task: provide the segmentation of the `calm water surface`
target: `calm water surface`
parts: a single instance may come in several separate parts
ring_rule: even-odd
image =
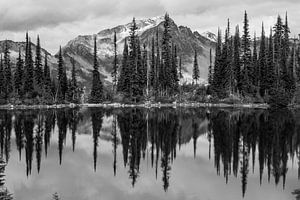
[[[141,199],[146,200],[158,199],[187,200],[201,199],[205,200],[266,199],[279,200],[300,199],[300,167],[300,112],[286,110],[276,111],[254,110],[190,109],[112,109],[84,108],[76,110],[72,109],[21,111],[0,111],[0,134],[1,156],[7,163],[5,170],[5,180],[0,187],[7,188],[15,200],[50,200],[55,192],[63,200]]]

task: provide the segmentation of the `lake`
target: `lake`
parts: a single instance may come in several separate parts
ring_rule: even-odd
[[[0,138],[1,158],[8,164],[3,170],[5,180],[0,181],[0,191],[10,193],[15,200],[49,200],[58,197],[63,200],[80,200],[111,199],[176,200],[217,200],[254,199],[291,200],[300,199],[300,111],[282,110],[239,109],[161,108],[146,109],[140,108],[112,109],[96,108],[11,111],[4,110],[0,111]]]

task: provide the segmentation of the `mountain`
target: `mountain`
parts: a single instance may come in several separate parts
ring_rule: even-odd
[[[93,35],[81,35],[69,41],[66,45],[62,47],[63,55],[68,74],[70,74],[71,68],[70,57],[75,60],[76,69],[78,76],[78,80],[89,89],[91,85],[91,78],[93,66],[93,36],[97,36],[98,59],[100,66],[100,72],[106,85],[111,85],[111,75],[113,59],[113,36],[115,31],[117,34],[117,42],[119,63],[121,63],[123,47],[125,39],[129,36],[132,23],[126,23],[128,24],[118,26],[108,29],[103,30]],[[200,34],[196,31],[194,32],[189,28],[185,26],[179,26],[171,19],[171,33],[173,43],[177,45],[178,53],[182,58],[184,81],[192,82],[192,72],[194,56],[194,50],[197,50],[200,69],[200,75],[202,82],[206,81],[208,72],[209,60],[209,50],[215,48],[214,33],[206,34]],[[157,29],[159,33],[159,40],[160,42],[163,31],[163,27],[164,17],[162,16],[152,18],[136,20],[138,28],[137,32],[141,40],[141,44],[146,44],[149,51],[151,40],[156,34]],[[23,57],[25,54],[25,42],[15,42],[8,40],[11,53],[11,57],[12,63],[15,63],[18,56],[18,51],[20,46]],[[50,67],[52,74],[55,76],[57,72],[57,54],[53,56],[46,50],[42,48],[42,57],[45,53],[47,54]],[[0,52],[3,52],[4,41],[0,41]],[[35,57],[35,47],[34,43],[32,47],[33,53],[33,60]]]
[[[113,60],[113,36],[115,31],[117,35],[117,50],[119,57],[119,62],[120,64],[125,39],[129,36],[132,23],[129,23],[124,25],[120,25],[113,28],[103,30],[93,35],[78,36],[67,43],[67,45],[62,48],[64,57],[66,63],[70,63],[71,56],[75,60],[77,68],[84,79],[90,80],[91,72],[93,68],[93,37],[97,35],[97,41],[98,55],[100,67],[100,71],[106,81],[111,83],[111,72]],[[184,26],[179,26],[171,19],[171,29],[172,40],[177,46],[179,56],[182,56],[184,71],[184,80],[190,82],[192,78],[192,71],[194,55],[194,49],[196,49],[198,53],[198,60],[200,68],[200,75],[203,82],[207,79],[209,61],[209,50],[215,48],[215,43],[212,39],[213,34],[207,35],[203,35],[193,31],[189,28]],[[152,40],[152,39],[156,34],[157,29],[159,33],[159,40],[160,42],[163,31],[164,16],[147,19],[136,20],[138,28],[137,32],[140,37],[142,44],[146,44],[148,51]],[[91,82],[87,82],[87,86]]]
[[[25,49],[26,43],[24,42],[17,42],[9,40],[7,40],[8,45],[9,47],[12,66],[14,68],[17,61],[17,59],[19,55],[19,48],[21,51],[21,53],[23,60],[25,56]],[[57,65],[57,59],[53,56],[46,50],[42,48],[41,47],[41,52],[42,60],[44,60],[46,54],[48,57],[48,63],[51,67],[51,69],[55,69]],[[36,45],[32,43],[32,53],[33,61],[35,60],[36,50]],[[0,53],[3,53],[4,51],[5,41],[0,41]]]
[[[217,42],[217,37],[214,33],[207,31],[205,33],[204,31],[201,35],[214,42]]]

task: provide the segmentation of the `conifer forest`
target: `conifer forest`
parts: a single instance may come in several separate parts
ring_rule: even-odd
[[[12,66],[8,41],[4,41],[3,53],[1,54],[0,71],[0,103],[18,105],[58,104],[105,103],[120,103],[133,104],[149,102],[155,103],[194,102],[214,103],[223,102],[231,104],[255,103],[266,104],[278,107],[284,107],[297,104],[299,100],[300,60],[300,48],[296,38],[290,38],[290,31],[287,13],[284,19],[279,14],[275,25],[268,30],[262,22],[261,35],[250,35],[249,20],[245,10],[242,28],[237,25],[232,29],[229,18],[225,33],[219,28],[215,45],[210,51],[208,70],[207,83],[200,83],[200,71],[198,61],[197,51],[195,48],[192,70],[192,83],[183,82],[183,72],[182,55],[177,47],[176,41],[172,40],[171,28],[172,20],[168,14],[165,15],[161,35],[158,27],[152,37],[148,38],[146,43],[141,43],[137,24],[134,17],[130,27],[129,37],[125,38],[122,56],[117,56],[117,35],[115,31],[112,41],[114,50],[111,73],[112,83],[105,83],[100,72],[101,67],[97,53],[97,36],[93,36],[93,67],[91,71],[90,88],[86,89],[85,85],[79,82],[74,59],[71,57],[67,67],[63,56],[64,52],[60,46],[57,56],[57,68],[51,71],[47,61],[48,57],[47,53],[42,54],[39,36],[37,36],[34,57],[32,49],[33,43],[26,32],[25,55],[21,54],[21,48],[14,69]]]

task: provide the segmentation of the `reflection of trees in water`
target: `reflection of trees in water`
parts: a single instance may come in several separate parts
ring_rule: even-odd
[[[93,108],[90,110],[91,114],[92,125],[93,135],[93,149],[94,167],[95,172],[97,168],[97,154],[98,142],[100,135],[100,131],[102,126],[103,116],[103,110],[101,109]]]
[[[250,154],[252,154],[252,169],[254,173],[255,159],[255,152],[258,147],[260,183],[262,182],[262,178],[265,165],[267,168],[267,174],[269,183],[272,173],[276,186],[282,178],[283,189],[285,186],[286,175],[288,170],[287,165],[289,154],[293,156],[299,147],[299,134],[295,130],[295,122],[293,114],[288,110],[284,110],[280,111],[246,112],[230,113],[232,112],[221,111],[214,113],[211,119],[213,136],[215,149],[215,161],[217,172],[220,173],[220,162],[222,162],[224,175],[226,179],[231,170],[236,177],[240,163],[240,169],[243,195],[245,194],[247,182],[247,178],[249,171],[249,166]]]
[[[0,157],[0,199],[3,200],[12,200],[13,198],[13,196],[8,190],[5,186],[5,172],[6,162],[2,159],[4,158]]]
[[[299,161],[300,127],[296,122],[297,115],[288,110],[276,111],[241,111],[213,110],[209,113],[199,109],[139,109],[135,108],[110,110],[96,108],[88,110],[88,115],[81,113],[76,109],[68,109],[33,111],[0,111],[0,153],[5,160],[9,161],[11,134],[12,127],[14,127],[16,144],[20,161],[22,157],[22,151],[25,150],[26,174],[30,176],[32,169],[32,163],[35,158],[37,167],[39,173],[43,152],[46,157],[54,128],[57,127],[58,133],[58,145],[59,161],[61,165],[63,158],[63,149],[65,144],[68,131],[72,141],[72,150],[75,151],[77,130],[79,122],[83,121],[83,116],[92,122],[93,151],[94,169],[97,169],[97,156],[100,134],[104,115],[112,118],[111,122],[110,139],[112,143],[113,162],[112,167],[115,176],[117,172],[117,148],[120,143],[122,147],[122,154],[124,166],[128,171],[132,186],[136,184],[139,176],[142,176],[139,164],[149,156],[151,167],[154,168],[156,179],[161,172],[164,191],[170,186],[171,166],[181,145],[190,142],[193,146],[193,153],[196,158],[197,140],[201,134],[206,134],[209,144],[209,158],[213,156],[215,167],[218,175],[223,175],[227,184],[230,174],[241,179],[242,193],[243,197],[246,191],[248,174],[255,171],[256,152],[258,152],[257,156],[260,181],[261,185],[265,172],[270,183],[272,177],[277,185],[281,180],[284,188],[288,169],[287,164],[289,157]],[[210,151],[213,146],[213,152]]]

